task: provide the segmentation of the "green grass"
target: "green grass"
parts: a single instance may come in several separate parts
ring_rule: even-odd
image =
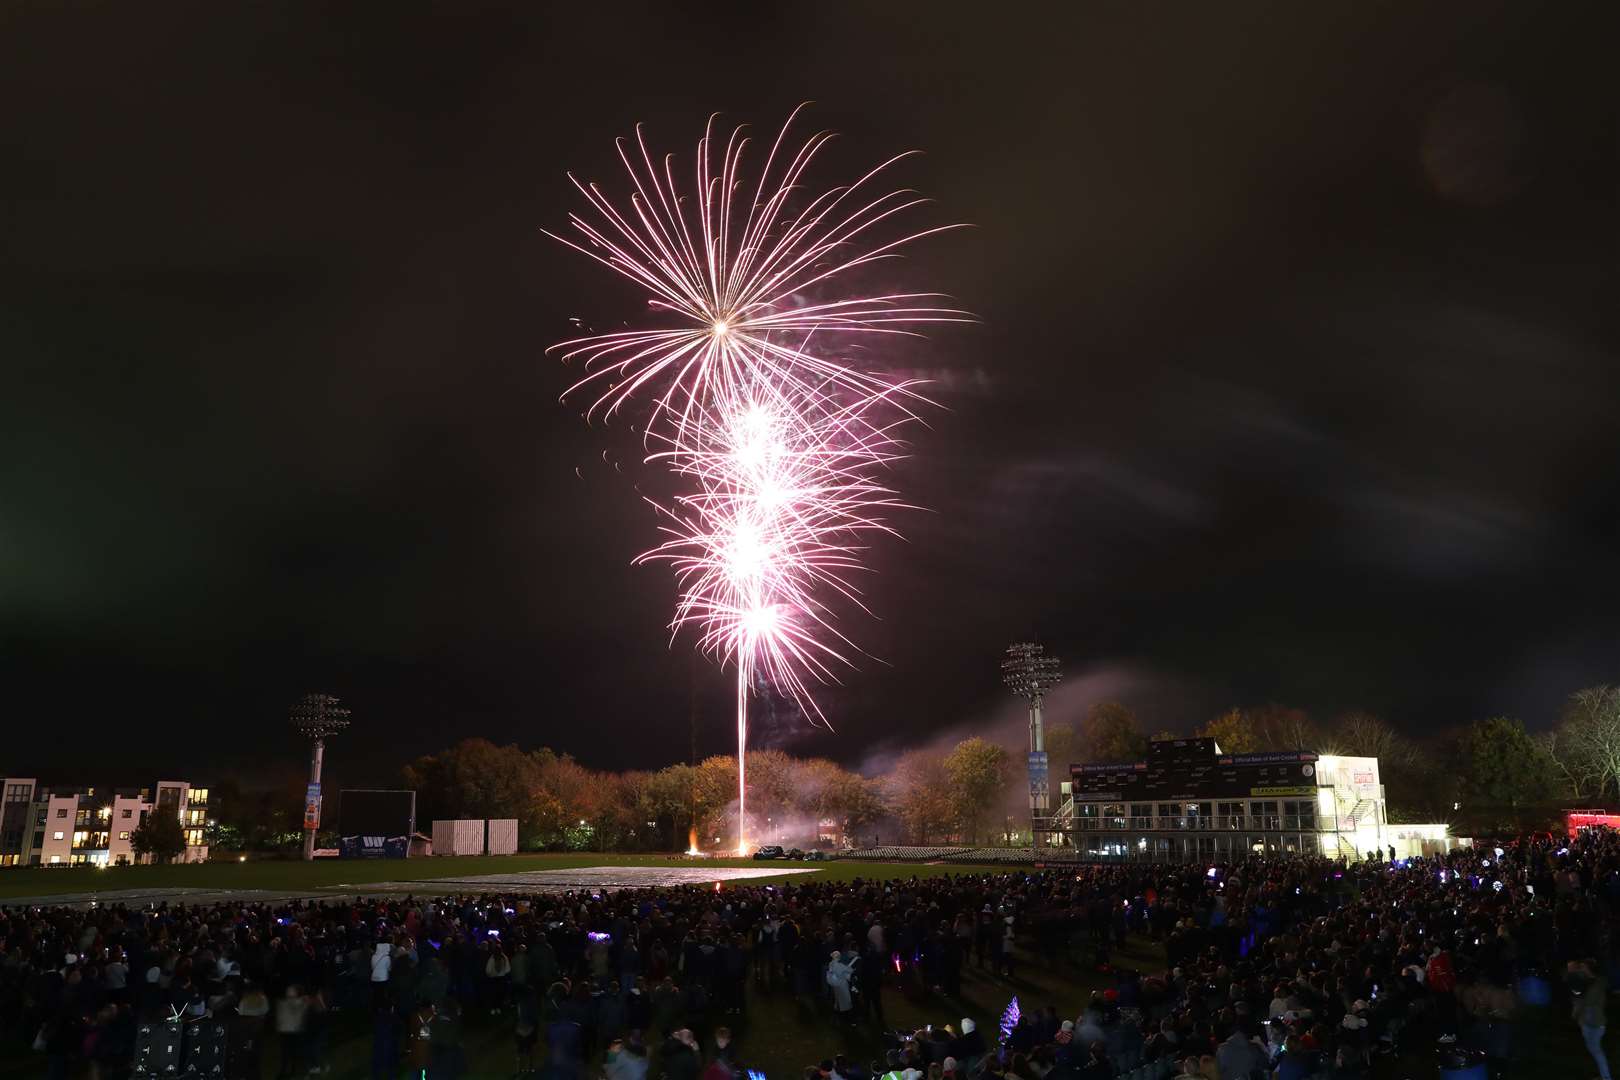
[[[590,854],[441,857],[404,860],[352,860],[213,862],[185,865],[94,868],[29,868],[0,870],[0,899],[135,889],[188,888],[219,890],[316,890],[391,881],[422,881],[478,875],[605,866],[647,866],[808,868],[817,871],[814,880],[845,881],[858,877],[905,877],[994,870],[988,867],[855,861],[758,863],[745,858],[690,860],[657,854],[594,855]],[[810,880],[812,875],[793,874],[782,877]]]

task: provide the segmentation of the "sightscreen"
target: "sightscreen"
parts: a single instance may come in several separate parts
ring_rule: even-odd
[[[415,830],[415,792],[410,790],[342,790],[339,798],[338,833],[344,836],[367,835],[386,837],[410,836]]]

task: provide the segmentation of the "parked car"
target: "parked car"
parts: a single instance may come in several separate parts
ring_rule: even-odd
[[[752,858],[756,860],[773,860],[782,859],[787,857],[782,847],[774,845],[768,845],[761,847],[754,852]]]

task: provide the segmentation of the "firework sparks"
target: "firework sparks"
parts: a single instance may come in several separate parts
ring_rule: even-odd
[[[796,110],[775,139],[753,186],[741,179],[749,140],[739,126],[719,148],[711,120],[698,147],[694,194],[689,198],[677,180],[673,155],[656,161],[639,127],[633,144],[620,139],[618,153],[634,189],[628,211],[620,211],[596,184],[570,177],[594,213],[569,215],[576,237],[546,233],[648,291],[650,307],[668,317],[668,325],[570,339],[547,350],[584,363],[589,372],[568,391],[598,390],[587,413],[611,413],[639,394],[652,394],[656,422],[671,424],[680,435],[696,410],[719,395],[778,390],[791,396],[845,389],[860,394],[890,390],[890,380],[835,359],[853,336],[915,333],[927,323],[972,321],[967,313],[943,305],[940,293],[839,295],[840,275],[896,255],[911,242],[960,226],[940,226],[885,238],[883,226],[927,202],[905,188],[875,194],[884,172],[910,154],[897,155],[848,185],[830,189],[795,210],[789,203],[803,188],[805,172],[833,135],[818,131],[793,152],[785,144]],[[842,344],[832,352],[811,345],[827,336]]]
[[[867,535],[893,532],[882,514],[902,504],[875,476],[898,455],[897,429],[914,416],[915,385],[854,367],[842,358],[866,335],[915,334],[926,323],[971,321],[932,293],[848,294],[844,276],[946,226],[883,238],[891,220],[925,202],[904,189],[874,195],[877,180],[902,154],[847,185],[804,196],[805,172],[832,135],[820,132],[788,150],[789,117],[752,184],[742,178],[747,139],[737,128],[720,148],[711,121],[698,148],[694,195],[683,194],[671,156],[656,162],[641,134],[617,147],[633,188],[627,209],[620,209],[595,185],[573,180],[594,213],[569,216],[576,238],[547,233],[643,288],[662,325],[575,338],[548,349],[588,369],[567,394],[590,388],[596,395],[586,413],[610,415],[634,399],[648,399],[648,456],[691,484],[690,492],[658,506],[667,538],[637,561],[669,561],[681,588],[671,631],[695,628],[701,649],[736,667],[740,853],[746,853],[746,751],[748,696],[757,676],[825,723],[806,680],[831,681],[850,642],[833,624],[833,600],[863,607],[854,581]]]

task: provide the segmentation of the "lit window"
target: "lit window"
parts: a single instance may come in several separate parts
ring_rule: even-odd
[[[119,839],[122,841],[128,841],[130,838],[130,833],[127,831],[121,831],[119,834]]]
[[[51,855],[49,861],[52,864],[59,864],[61,861],[61,857],[58,855]],[[58,838],[60,838],[60,834],[58,834]]]
[[[55,831],[53,835],[53,839],[59,841],[64,839],[64,831]],[[56,861],[54,857],[52,861]]]

